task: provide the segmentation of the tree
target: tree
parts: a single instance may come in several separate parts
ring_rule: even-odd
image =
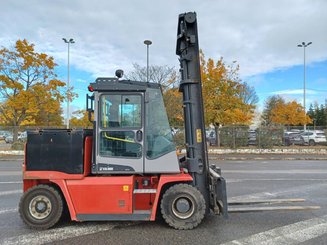
[[[250,93],[252,97],[254,92],[249,91],[250,86],[242,83],[238,75],[239,70],[239,66],[234,67],[233,65],[226,65],[222,57],[216,62],[212,59],[205,60],[204,55],[201,50],[200,56],[201,66],[201,78],[202,82],[205,117],[206,125],[214,125],[217,137],[216,138],[216,144],[220,147],[220,135],[218,129],[220,125],[249,125],[254,115],[255,105],[255,100],[252,100],[253,104],[250,103]]]
[[[175,68],[166,66],[149,66],[149,77],[150,82],[159,83],[162,87],[163,97],[170,125],[177,126],[182,126],[183,124],[182,96],[177,87],[178,76],[176,72]],[[133,64],[134,70],[127,75],[127,79],[146,82],[147,78],[146,67],[142,67],[136,63]]]
[[[307,113],[310,118],[312,119],[312,123],[308,125],[313,126],[327,126],[327,108],[326,106],[322,104],[319,107],[318,103],[313,104],[315,105],[310,104],[310,107]]]
[[[182,95],[179,91],[178,88],[172,88],[168,89],[164,92],[163,97],[168,117],[170,125],[178,127],[183,126],[184,121],[183,114],[182,99]]]
[[[311,103],[308,111],[307,114],[313,121],[316,121],[315,116],[315,111],[312,103]]]
[[[17,127],[21,125],[35,125],[37,120],[41,120],[42,113],[49,115],[58,111],[58,107],[63,100],[63,96],[59,89],[65,85],[65,83],[57,79],[54,70],[56,65],[53,58],[44,53],[37,53],[34,48],[34,44],[29,43],[25,40],[18,40],[12,49],[2,48],[0,51],[0,92],[3,99],[0,109],[0,116],[5,125],[14,126],[14,141],[17,140],[18,131]]]
[[[73,112],[73,114],[74,116],[70,119],[70,123],[71,127],[79,128],[89,128],[93,126],[91,122],[89,121],[88,112],[84,110],[80,110]]]
[[[243,98],[243,102],[246,104],[254,105],[254,106],[259,102],[259,98],[258,95],[257,95],[254,87],[249,85],[248,83],[244,82],[243,85],[244,85],[244,89],[241,92],[241,97]]]
[[[49,101],[48,104],[51,104],[51,108],[54,109],[50,111],[48,110],[44,110],[44,108],[41,108],[35,117],[35,125],[41,126],[45,126],[49,127],[54,126],[63,126],[63,110],[59,101],[52,99],[51,100],[53,101]]]
[[[272,115],[271,111],[275,108],[278,103],[285,103],[285,101],[282,97],[278,95],[274,95],[267,98],[265,102],[264,108],[261,119],[261,124],[264,126],[272,126],[273,123],[271,119]]]
[[[248,93],[248,87],[242,83],[238,76],[239,67],[227,66],[224,62],[222,58],[216,62],[210,58],[206,61],[202,51],[201,54],[201,76],[203,87],[203,93],[206,123],[207,125],[212,124],[216,127],[220,125],[237,124],[249,124],[251,121],[254,114],[255,105],[251,104],[245,100],[245,97]]]
[[[301,125],[309,123],[311,123],[311,121],[310,117],[305,114],[304,109],[301,104],[300,104],[295,101],[292,101],[287,103],[279,102],[276,105],[271,111],[271,122],[273,123],[285,125]]]
[[[149,82],[157,83],[161,85],[162,85],[163,89],[164,89],[175,86],[177,81],[177,75],[176,71],[174,67],[164,66],[149,66]],[[128,74],[126,75],[127,79],[138,81],[147,82],[147,67],[143,67],[136,63],[134,63],[133,66],[134,70]]]

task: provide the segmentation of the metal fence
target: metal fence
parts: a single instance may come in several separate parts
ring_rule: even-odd
[[[270,148],[278,146],[305,145],[309,145],[307,141],[304,140],[302,135],[303,131],[303,127],[265,127],[251,128],[247,126],[237,126],[234,125],[230,126],[219,127],[217,134],[214,128],[206,129],[206,140],[209,146],[215,147],[234,148],[250,147],[263,148]],[[174,127],[172,131],[174,135],[175,141],[178,146],[183,147],[184,137],[184,129],[182,128]],[[327,135],[327,127],[307,127],[307,131],[313,131],[318,132],[317,130],[324,132],[325,135]],[[322,145],[327,145],[327,142],[316,142],[317,144]],[[290,132],[293,138],[290,139],[289,134]]]
[[[206,140],[209,146],[215,147],[234,148],[248,147],[269,148],[276,146],[287,146],[297,144],[296,142],[290,143],[286,141],[285,132],[291,132],[301,134],[303,131],[303,126],[299,127],[259,127],[254,129],[247,126],[237,126],[233,125],[229,126],[220,127],[217,135],[214,128],[206,129]],[[26,142],[26,131],[33,130],[39,130],[45,128],[59,128],[64,129],[64,127],[23,127],[0,126],[0,142],[4,143],[5,142],[9,144],[14,142],[14,132],[17,132],[17,142]],[[173,138],[178,148],[185,148],[184,128],[180,127],[172,127]],[[318,130],[322,131],[327,135],[327,127],[311,126],[307,126],[307,130]],[[306,145],[300,142],[299,145]]]

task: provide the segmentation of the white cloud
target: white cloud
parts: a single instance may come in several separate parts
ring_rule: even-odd
[[[290,89],[286,90],[283,90],[271,92],[271,94],[276,95],[303,95],[304,91],[303,89]],[[306,89],[306,94],[311,95],[317,95],[319,92],[315,90]]]
[[[198,15],[200,45],[207,57],[218,59],[221,55],[228,61],[237,60],[240,65],[242,76],[249,76],[303,63],[302,50],[296,47],[301,41],[314,42],[308,49],[307,56],[308,63],[327,59],[327,36],[325,32],[327,28],[327,16],[324,12],[327,8],[327,1],[323,0],[310,1],[306,0],[285,1],[281,0],[271,1],[250,0],[238,1],[182,0],[150,1],[142,0],[134,1],[78,0],[66,1],[62,0],[52,1],[39,1],[35,0],[25,1],[0,1],[1,14],[0,31],[1,45],[6,46],[19,38],[26,38],[37,45],[38,49],[53,55],[59,64],[65,65],[67,53],[67,48],[61,37],[73,38],[77,41],[71,48],[71,64],[77,68],[91,73],[95,76],[111,76],[117,68],[121,68],[128,72],[132,67],[132,63],[136,62],[142,65],[146,64],[146,50],[143,40],[150,39],[154,42],[150,49],[150,64],[179,66],[175,52],[177,16],[187,9],[196,11]]]

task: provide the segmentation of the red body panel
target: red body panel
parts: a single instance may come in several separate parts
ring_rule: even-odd
[[[86,177],[81,180],[67,180],[66,182],[68,190],[75,208],[75,212],[78,214],[123,214],[132,213],[133,209],[132,205],[133,183],[133,176],[112,176],[110,177]]]
[[[180,173],[181,174],[142,176],[133,175],[125,176],[90,176],[91,170],[92,142],[92,137],[87,136],[84,145],[84,174],[70,174],[54,171],[26,171],[25,165],[26,157],[23,166],[23,174],[24,192],[36,185],[50,183],[56,184],[61,191],[66,201],[70,214],[72,220],[78,221],[77,214],[133,214],[134,211],[146,210],[151,211],[151,215],[150,220],[155,220],[157,208],[162,188],[165,184],[172,183],[188,182],[192,181],[192,177],[188,174]],[[144,190],[145,188],[157,193],[133,193],[134,190]]]
[[[91,172],[91,168],[92,154],[92,144],[93,140],[91,136],[87,136],[85,139],[84,148],[84,176],[88,176]]]

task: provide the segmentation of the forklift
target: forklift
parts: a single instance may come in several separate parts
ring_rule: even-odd
[[[180,159],[177,155],[163,100],[161,86],[155,83],[124,80],[122,70],[117,70],[115,78],[98,78],[87,87],[91,95],[87,95],[86,104],[89,117],[93,124],[93,129],[47,129],[28,132],[23,169],[23,193],[19,205],[19,214],[26,225],[34,229],[47,229],[54,226],[66,212],[72,221],[155,221],[160,215],[168,225],[178,230],[188,230],[197,227],[208,214],[213,213],[227,218],[229,212],[226,191],[226,183],[219,168],[214,165],[209,165],[205,134],[204,114],[200,68],[199,49],[196,13],[190,12],[179,15],[178,20],[176,53],[179,57],[181,77],[179,89],[183,96],[183,104],[185,132],[186,155]],[[243,205],[247,202],[236,202],[229,205]],[[237,212],[243,212],[247,209],[233,210]]]
[[[179,89],[183,96],[186,147],[186,157],[178,158],[164,104],[160,85],[155,83],[123,80],[121,69],[116,72],[116,78],[99,78],[88,86],[91,96],[87,95],[87,108],[90,120],[93,114],[93,130],[61,129],[47,129],[28,132],[23,169],[23,186],[24,192],[19,205],[19,212],[22,219],[29,227],[37,229],[46,229],[55,225],[61,217],[64,210],[68,210],[71,220],[76,221],[123,221],[154,221],[160,214],[167,224],[176,229],[192,229],[199,225],[205,216],[211,212],[227,216],[227,208],[226,185],[219,168],[213,166],[209,167],[205,136],[204,114],[201,83],[196,13],[179,14],[178,23],[176,52],[180,61],[181,80]]]

